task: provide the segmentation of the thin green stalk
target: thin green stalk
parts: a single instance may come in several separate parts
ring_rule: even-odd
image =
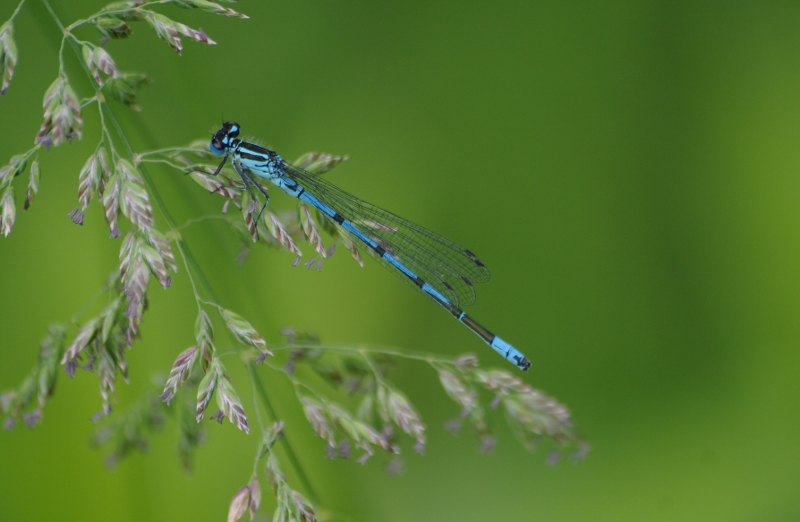
[[[8,22],[12,22],[15,18],[17,16],[26,0],[21,0],[12,14],[8,21]]]
[[[145,162],[150,163],[158,163],[167,165],[179,171],[184,169],[184,166],[179,165],[178,163],[172,162],[166,159],[142,159],[140,154],[140,164]]]
[[[292,450],[287,438],[283,436],[282,440],[286,441],[287,454],[291,465],[295,470],[300,481],[308,493],[314,503],[318,503],[319,499],[296,455]],[[258,392],[271,418],[277,418],[274,410],[272,407],[262,383],[257,377],[255,369],[255,365],[252,361],[248,363],[248,370],[252,377]]]
[[[83,313],[95,300],[108,291],[112,283],[107,283],[97,292],[92,296],[74,313],[70,319],[69,318],[70,323],[77,324],[78,320]]]
[[[187,220],[184,224],[180,226],[175,229],[176,231],[180,231],[185,229],[194,224],[195,224],[211,220],[217,220],[230,221],[231,217],[223,215],[216,215],[212,215],[200,216],[200,217]]]
[[[356,353],[361,355],[374,354],[383,354],[411,360],[416,360],[432,364],[443,364],[454,365],[454,359],[446,357],[432,355],[427,353],[402,350],[395,348],[374,345],[352,346],[345,345],[295,344],[288,344],[283,346],[271,347],[272,351],[290,350],[299,349],[321,349],[325,350]]]
[[[102,16],[111,16],[111,15],[127,13],[131,8],[127,8],[125,9],[103,11],[102,13],[98,13],[86,19],[78,20],[67,26],[66,30],[71,31],[71,30],[87,23],[89,23]],[[173,0],[155,0],[137,6],[137,10],[150,13],[152,12],[143,8],[150,6],[169,3]]]
[[[194,153],[196,154],[199,150],[186,147],[170,147],[166,148],[158,149],[144,152],[137,154],[141,158],[147,156],[159,154],[164,155],[171,153],[179,152]]]

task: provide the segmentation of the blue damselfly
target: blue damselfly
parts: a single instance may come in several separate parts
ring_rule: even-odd
[[[410,283],[448,311],[501,355],[524,371],[529,368],[530,362],[521,352],[489,331],[463,312],[459,307],[472,304],[475,298],[473,283],[489,281],[489,270],[471,251],[416,224],[350,195],[324,179],[285,162],[272,150],[238,139],[240,128],[236,122],[226,122],[214,135],[210,143],[211,152],[224,158],[213,174],[217,176],[229,158],[247,190],[254,186],[265,198],[265,203],[258,215],[257,224],[270,197],[257,178],[269,181],[290,195],[299,199],[318,209],[326,218],[356,239],[355,243],[371,250],[382,265]]]

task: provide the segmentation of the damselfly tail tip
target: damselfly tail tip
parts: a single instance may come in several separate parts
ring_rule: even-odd
[[[531,365],[530,361],[527,358],[523,357],[517,361],[517,366],[523,371],[527,372]]]

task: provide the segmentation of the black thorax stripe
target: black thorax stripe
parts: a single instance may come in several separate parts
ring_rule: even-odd
[[[242,158],[255,161],[267,161],[267,157],[255,154],[251,154],[247,152],[240,150],[238,153]]]

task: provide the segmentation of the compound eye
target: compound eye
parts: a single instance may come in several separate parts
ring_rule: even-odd
[[[220,155],[224,153],[224,148],[225,148],[223,144],[219,138],[215,136],[211,141],[210,148],[211,152],[217,155]]]

